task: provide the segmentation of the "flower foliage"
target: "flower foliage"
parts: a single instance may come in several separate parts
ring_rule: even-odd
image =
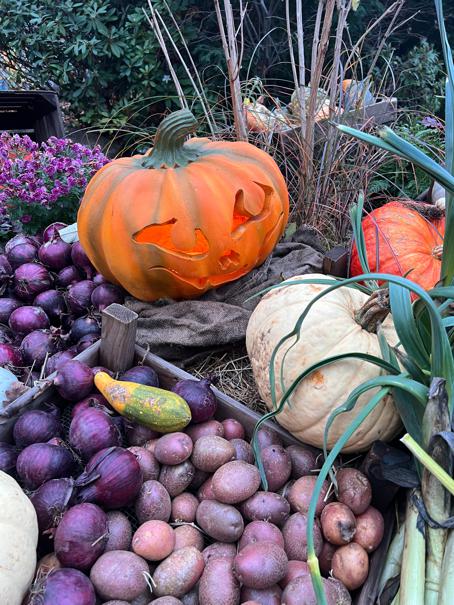
[[[5,132],[0,135],[0,231],[6,235],[13,231],[24,231],[30,233],[36,233],[53,221],[74,222],[79,204],[87,183],[93,174],[109,161],[97,146],[92,149],[70,140],[53,137],[39,145],[26,136],[12,135]]]

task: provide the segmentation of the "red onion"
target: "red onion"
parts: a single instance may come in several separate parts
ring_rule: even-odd
[[[23,448],[34,443],[42,443],[46,442],[54,436],[59,436],[61,433],[61,426],[59,421],[53,414],[39,410],[31,410],[25,412],[19,417],[14,426],[13,435],[16,445]]]
[[[39,260],[47,267],[54,271],[58,271],[71,264],[71,244],[65,242],[59,238],[56,238],[43,244],[38,251]]]
[[[22,354],[18,348],[12,345],[8,344],[0,344],[0,368],[6,365],[10,365],[14,367],[18,367],[22,366],[23,362]]]
[[[83,280],[83,276],[79,269],[72,265],[71,265],[62,269],[57,275],[56,282],[58,286],[65,288],[82,280]]]
[[[90,395],[75,404],[71,412],[71,417],[73,418],[80,412],[88,408],[93,407],[105,407],[107,410],[109,405],[107,401],[104,396],[99,393],[91,393]]]
[[[177,382],[172,391],[181,396],[188,404],[191,410],[192,418],[192,423],[199,423],[211,419],[215,414],[217,407],[217,401],[215,396],[210,387],[212,381],[209,379],[196,380],[188,379],[184,379]]]
[[[37,259],[37,250],[35,246],[31,243],[25,243],[14,246],[7,254],[7,258],[13,269],[17,268],[25,263],[30,263]]]
[[[42,236],[43,238],[43,242],[47,242],[56,239],[60,238],[59,231],[68,226],[64,223],[60,222],[54,222],[44,229]]]
[[[71,453],[66,447],[47,443],[35,443],[25,448],[20,454],[17,461],[16,469],[19,477],[26,488],[31,489],[36,489],[45,482],[51,479],[65,477],[71,474],[74,467],[74,459]]]
[[[100,408],[92,407],[89,407],[76,413],[71,422],[69,432],[69,443],[81,456],[86,461],[97,452],[108,447],[117,446],[121,446],[121,435],[117,427],[108,413]]]
[[[93,585],[88,577],[79,570],[68,568],[54,569],[47,575],[42,576],[38,578],[32,589],[30,599],[26,605],[96,605],[96,597]]]
[[[111,304],[116,303],[122,304],[124,301],[124,295],[122,289],[115,285],[107,283],[96,286],[91,295],[91,303],[98,311],[102,311]]]
[[[91,295],[95,287],[94,283],[90,280],[83,280],[72,285],[68,288],[67,297],[67,302],[70,309],[73,313],[80,314],[86,312],[91,305]]]
[[[88,257],[82,247],[81,242],[75,242],[72,246],[71,257],[73,264],[77,267],[83,270],[83,271],[90,280],[96,273],[96,272]]]
[[[142,473],[144,482],[150,480],[157,480],[159,476],[160,469],[160,465],[153,453],[146,449],[142,447],[138,446],[132,446],[127,449],[135,455],[139,463]]]
[[[88,334],[84,336],[77,342],[76,347],[76,349],[78,354],[82,352],[91,346],[99,340],[100,335],[92,334]],[[92,369],[93,375],[95,375],[95,374]]]
[[[58,290],[50,289],[38,294],[33,303],[36,306],[38,306],[44,310],[51,321],[58,324],[61,323],[62,316],[66,314],[67,310],[65,300],[62,294]]]
[[[15,294],[21,299],[29,301],[34,299],[36,295],[51,288],[52,284],[51,276],[45,267],[39,263],[25,263],[15,270],[14,274]]]
[[[15,471],[16,466],[16,462],[20,451],[17,447],[11,444],[3,442],[0,442],[0,470],[6,473],[11,474]]]
[[[104,276],[99,273],[97,273],[93,278],[93,282],[94,282],[96,286],[98,286],[105,283],[108,283],[106,278]]]
[[[27,244],[32,243],[37,249],[39,246],[32,237],[29,237],[22,234],[18,234],[8,241],[5,245],[5,253],[8,254],[15,246],[23,244]]]
[[[94,376],[99,372],[103,372],[107,373],[110,377],[114,377],[114,373],[110,370],[102,366],[96,366],[92,367],[92,372]]]
[[[53,373],[59,369],[67,362],[73,359],[77,354],[76,349],[72,347],[64,351],[58,352],[48,358],[46,366],[46,375],[48,376]]]
[[[94,382],[93,379],[93,374],[90,367],[83,363],[74,359],[65,363],[57,372],[54,383],[61,397],[70,401],[76,401],[86,396],[92,391]]]
[[[125,428],[127,443],[131,446],[140,446],[144,445],[148,441],[160,437],[161,435],[148,427],[141,425],[136,424],[129,421],[125,420]]]
[[[96,504],[84,503],[75,505],[64,514],[55,532],[54,547],[57,557],[63,566],[84,570],[88,570],[104,551],[108,539],[107,516]]]
[[[13,343],[15,339],[14,335],[10,329],[6,326],[2,324],[0,324],[0,343],[3,344],[11,344]]]
[[[101,333],[101,329],[100,324],[97,318],[90,315],[89,315],[75,319],[71,327],[70,334],[70,338],[72,342],[78,342],[84,337],[88,335],[93,335],[99,338]]]
[[[44,532],[57,526],[61,516],[71,504],[74,494],[74,480],[71,478],[61,478],[59,479],[52,479],[42,484],[30,497],[30,499],[35,509],[37,515],[39,528],[40,532]]]
[[[18,334],[23,335],[27,334],[35,330],[48,328],[50,325],[49,319],[43,308],[32,306],[25,305],[27,306],[22,306],[12,312],[9,321],[9,325],[12,330]]]
[[[13,269],[6,255],[2,254],[0,256],[0,283],[5,283],[11,278],[13,273]]]
[[[159,387],[159,380],[158,376],[156,372],[153,368],[143,365],[139,365],[131,368],[125,372],[120,376],[119,380],[133,382],[149,386],[155,387]]]
[[[22,306],[24,303],[14,298],[0,298],[0,323],[7,323],[12,312],[16,309]]]
[[[137,496],[143,481],[142,471],[136,457],[129,451],[120,447],[112,447],[100,451],[93,456],[88,463],[83,474],[76,479],[76,486],[80,488],[77,498],[79,502],[93,501],[109,509],[120,508],[131,504]]]
[[[20,351],[26,364],[31,365],[34,363],[36,367],[40,368],[43,364],[47,356],[54,355],[61,347],[61,342],[60,338],[49,330],[36,330],[26,335],[22,341],[20,348]]]

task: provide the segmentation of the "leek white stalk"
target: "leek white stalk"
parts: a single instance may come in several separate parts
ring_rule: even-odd
[[[425,605],[425,601],[424,597],[425,591],[425,539],[423,535],[417,527],[418,512],[411,499],[411,491],[408,495],[405,526],[405,535],[401,574],[401,581],[399,595],[399,605]]]

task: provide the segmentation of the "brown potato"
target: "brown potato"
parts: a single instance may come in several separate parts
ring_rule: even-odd
[[[283,447],[283,446],[274,444],[266,447],[261,450],[262,461],[265,473],[268,483],[268,491],[277,491],[286,483],[290,476],[291,470],[291,460],[289,455]]]
[[[255,460],[253,451],[252,447],[248,442],[243,439],[231,439],[230,442],[233,446],[235,450],[235,460],[242,460],[250,464],[254,464]]]
[[[352,542],[337,549],[332,560],[332,573],[334,577],[342,582],[348,590],[354,590],[360,587],[365,581],[368,575],[369,567],[368,555],[364,548],[358,544]]]
[[[337,599],[336,601],[336,605],[351,605],[352,601],[351,595],[346,587],[338,580],[334,578],[330,577],[327,580],[327,584],[332,586],[334,588]]]
[[[132,446],[127,449],[132,452],[136,457],[142,471],[144,481],[151,480],[157,480],[159,476],[160,466],[153,453],[143,447],[136,446]]]
[[[214,500],[203,500],[198,507],[196,515],[196,521],[203,531],[215,540],[222,542],[236,542],[243,533],[244,525],[243,518],[238,510],[230,505],[224,504]]]
[[[245,586],[242,588],[241,595],[241,603],[244,605],[247,603],[261,605],[281,605],[281,599],[282,591],[278,585],[275,585],[265,589],[259,589],[249,588]],[[248,599],[245,604],[244,599]]]
[[[257,467],[242,461],[235,460],[222,465],[214,474],[212,480],[212,490],[215,496],[218,501],[230,504],[235,504],[244,501],[253,495],[260,487],[261,480],[259,471]]]
[[[180,464],[186,460],[191,456],[193,448],[193,443],[190,437],[186,433],[180,432],[175,432],[166,434],[159,438],[155,446],[154,454],[159,463],[166,465],[175,465]]]
[[[257,433],[257,440],[260,450],[271,445],[282,445],[282,440],[275,430],[267,426],[262,426]]]
[[[175,551],[185,547],[191,546],[195,548],[200,551],[202,551],[204,547],[204,538],[201,532],[195,527],[191,525],[182,525],[175,527],[174,531],[175,537],[175,542],[174,549]]]
[[[320,554],[318,557],[320,570],[322,574],[327,576],[330,574],[332,566],[332,559],[335,551],[337,550],[338,546],[334,545],[329,542],[325,541],[323,544]]]
[[[356,533],[353,541],[361,546],[369,553],[373,552],[380,544],[383,538],[384,530],[384,520],[382,515],[378,510],[371,506],[369,506],[363,514],[356,516]]]
[[[292,478],[297,479],[303,476],[309,475],[321,467],[321,465],[323,458],[321,451],[306,445],[289,445],[286,449],[291,458],[292,470],[291,474]]]
[[[356,532],[356,520],[351,510],[345,505],[339,502],[331,502],[323,510],[320,518],[323,534],[326,540],[336,545],[343,545],[351,542]]]
[[[289,559],[294,560],[307,561],[307,516],[302,513],[295,513],[289,517],[282,530],[284,539],[286,552]],[[314,523],[313,533],[314,535],[314,549],[317,557],[321,550],[323,542],[321,531],[318,524]]]
[[[276,493],[265,491],[258,491],[250,498],[241,504],[240,509],[244,517],[249,521],[258,520],[268,521],[280,527],[285,523],[290,513],[290,505],[286,498]]]
[[[216,500],[213,490],[213,477],[211,476],[204,482],[197,492],[197,497],[200,502],[204,500]]]
[[[214,472],[220,467],[227,462],[234,459],[235,454],[235,450],[231,443],[222,437],[214,436],[202,436],[195,442],[191,460],[194,466],[199,469],[206,472]]]
[[[236,545],[230,543],[214,542],[205,548],[202,552],[205,562],[205,564],[214,559],[221,558],[228,558],[233,559],[237,553],[237,549]]]
[[[154,593],[158,596],[169,596],[181,597],[190,591],[198,581],[202,574],[204,567],[204,562],[202,554],[195,547],[187,547],[175,551],[157,566],[153,574],[153,579]]]
[[[191,482],[195,473],[195,469],[191,461],[187,460],[177,465],[162,465],[159,477],[160,483],[165,487],[171,497],[174,497],[182,493],[187,489]]]
[[[183,605],[199,605],[198,588],[198,582],[192,589],[181,597],[181,600]]]
[[[370,505],[372,497],[372,491],[370,483],[366,476],[358,470],[353,468],[340,468],[336,474],[336,479],[338,487],[338,501],[349,507],[355,515],[362,514]]]
[[[107,523],[108,539],[105,547],[104,552],[115,550],[129,550],[131,545],[132,533],[132,528],[131,523],[126,515],[119,511],[111,511],[107,513]]]
[[[138,555],[149,561],[159,561],[166,558],[174,549],[176,541],[176,536],[172,527],[165,522],[160,520],[150,520],[142,524],[135,532],[132,539],[132,550]]]
[[[224,428],[221,422],[213,419],[197,424],[190,425],[184,430],[190,437],[194,444],[200,437],[205,436],[215,436],[224,437]]]
[[[148,520],[161,520],[166,522],[170,519],[171,509],[171,502],[169,494],[163,485],[157,481],[150,480],[143,483],[135,503],[135,512],[140,524]]]
[[[311,576],[299,576],[292,580],[286,587],[282,594],[282,605],[318,605],[317,599],[313,588]],[[322,581],[325,594],[328,605],[338,605],[337,594],[335,589],[327,580],[323,578]]]
[[[147,562],[133,552],[118,550],[116,551],[110,551],[101,555],[96,561],[90,571],[90,579],[94,586],[99,597],[105,601],[112,600],[132,600],[141,595],[147,590],[147,583],[145,573],[148,573],[149,569]]]
[[[291,507],[296,512],[308,513],[310,503],[317,478],[316,476],[303,476],[296,480],[289,489],[287,497]],[[316,516],[320,516],[329,499],[327,499],[327,494],[329,489],[329,485],[328,481],[324,481],[317,503],[316,510]]]
[[[241,583],[251,588],[265,589],[277,584],[285,575],[288,561],[287,556],[283,548],[271,542],[257,542],[245,546],[236,556],[233,562],[234,571],[236,576]]]
[[[199,583],[199,605],[239,605],[240,601],[240,585],[233,572],[233,559],[227,558],[212,559],[206,566]]]
[[[241,550],[247,545],[259,542],[272,542],[284,549],[284,539],[282,534],[278,527],[271,523],[258,520],[259,521],[254,521],[248,524],[245,528],[238,545],[238,549]]]
[[[237,420],[232,418],[228,418],[224,420],[223,419],[222,424],[224,428],[224,438],[228,440],[237,439],[245,439],[245,430],[241,423]]]
[[[147,605],[182,605],[182,601],[172,596],[164,596],[152,601]]]
[[[280,582],[280,586],[283,590],[294,578],[310,574],[309,568],[306,562],[302,561],[294,560],[289,560],[288,563],[286,575],[284,577]]]
[[[194,477],[193,478],[190,485],[189,484],[188,490],[192,492],[196,492],[206,480],[210,477],[210,473],[205,472],[200,470],[201,469],[195,469]]]
[[[173,498],[171,505],[171,520],[190,523],[194,522],[197,509],[199,502],[196,496],[188,492],[184,492]]]

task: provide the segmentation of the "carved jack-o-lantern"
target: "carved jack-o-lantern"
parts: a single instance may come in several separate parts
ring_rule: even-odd
[[[94,175],[87,188],[78,213],[78,230],[81,243],[96,269],[112,282],[122,285],[126,290],[139,299],[149,301],[164,297],[181,298],[196,297],[211,288],[239,278],[264,261],[283,233],[288,217],[288,194],[283,177],[273,159],[263,151],[246,142],[213,142],[205,138],[192,138],[185,142],[187,134],[194,131],[197,123],[189,110],[181,110],[166,117],[158,129],[154,148],[142,156],[118,159],[106,165]]]

